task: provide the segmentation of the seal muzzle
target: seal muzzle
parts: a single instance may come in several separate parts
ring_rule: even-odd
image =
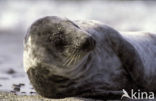
[[[94,49],[96,44],[95,40],[91,37],[88,37],[82,45],[80,46],[80,50],[86,51],[86,52],[90,51]]]

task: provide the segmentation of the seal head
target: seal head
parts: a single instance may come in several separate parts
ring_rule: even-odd
[[[38,92],[42,95],[48,97],[63,97],[67,95],[61,96],[60,92],[64,92],[66,91],[64,87],[69,86],[72,82],[68,79],[71,79],[70,72],[75,70],[75,67],[82,63],[85,56],[89,55],[90,51],[94,49],[96,44],[95,40],[94,40],[90,34],[82,30],[75,24],[69,20],[53,16],[54,17],[46,17],[38,20],[34,23],[33,23],[28,32],[25,39],[24,62],[25,71],[28,73],[29,78],[31,82],[34,86],[37,91]],[[59,89],[56,88],[61,88]]]

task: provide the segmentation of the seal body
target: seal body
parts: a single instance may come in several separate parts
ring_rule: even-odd
[[[132,89],[150,90],[155,91],[156,87],[152,86],[155,85],[156,81],[154,81],[156,77],[155,70],[156,72],[156,35],[154,34],[139,32],[137,34],[121,32],[118,32],[112,28],[102,24],[102,23],[95,21],[71,21],[68,19],[53,16],[49,17],[42,18],[33,23],[29,29],[25,39],[24,50],[24,67],[32,84],[36,90],[39,94],[45,97],[54,98],[61,98],[74,96],[81,97],[100,99],[115,99],[120,98],[122,93],[122,89],[126,89],[128,91]]]

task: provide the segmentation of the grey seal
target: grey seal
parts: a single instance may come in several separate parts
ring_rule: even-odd
[[[156,74],[156,35],[154,34],[143,32],[130,33],[124,32],[119,32],[112,28],[97,21],[90,20],[88,21],[72,21],[66,18],[62,18],[54,16],[49,16],[40,19],[34,22],[29,29],[27,34],[25,38],[24,47],[24,67],[32,84],[37,92],[41,95],[45,97],[53,98],[76,97],[81,97],[99,99],[119,99],[122,93],[122,89],[129,91],[132,89],[139,89],[147,91],[156,91],[156,80],[155,82]]]

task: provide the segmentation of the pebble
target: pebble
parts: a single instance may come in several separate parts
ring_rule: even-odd
[[[22,94],[26,94],[26,92],[21,92]]]
[[[16,92],[20,92],[20,88],[23,86],[25,86],[25,84],[21,83],[17,84],[13,84],[12,86],[14,91]]]
[[[9,91],[12,93],[16,94],[16,92],[14,91]]]
[[[16,87],[15,86],[14,91],[19,92],[20,91],[20,87]]]
[[[36,94],[36,92],[30,92],[30,94]]]
[[[7,72],[8,74],[12,74],[16,73],[15,70],[11,69],[10,68]]]
[[[23,83],[19,83],[19,84],[21,87],[26,85]]]
[[[13,87],[21,87],[26,85],[24,83],[20,83],[18,84],[13,84]]]

